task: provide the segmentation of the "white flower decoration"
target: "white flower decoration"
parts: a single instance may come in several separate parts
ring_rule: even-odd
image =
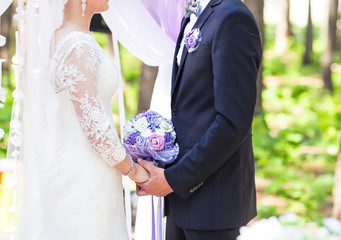
[[[146,131],[141,132],[141,136],[145,138],[147,138],[151,136],[152,135],[152,131],[151,130],[147,128],[147,129],[144,130]]]
[[[340,221],[335,218],[324,218],[322,221],[325,226],[332,232],[336,234],[341,235],[341,221]]]
[[[156,129],[155,132],[155,134],[159,136],[164,137],[165,133],[166,132],[162,129]]]
[[[165,132],[171,132],[173,130],[172,127],[167,121],[163,120],[162,120],[160,124],[160,128]]]
[[[6,43],[6,38],[2,35],[0,35],[0,47],[3,47]]]
[[[20,136],[16,135],[14,136],[10,139],[10,140],[13,145],[13,146],[18,147],[22,146],[21,145],[22,140]]]
[[[139,119],[134,123],[134,127],[140,132],[144,132],[147,128],[149,124],[148,123],[147,119],[144,117],[143,117]]]
[[[4,130],[0,128],[0,139],[2,139],[4,137],[5,133],[5,131]]]
[[[5,102],[6,100],[5,92],[3,88],[0,86],[0,102]]]

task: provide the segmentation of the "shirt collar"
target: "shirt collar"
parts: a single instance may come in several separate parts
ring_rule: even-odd
[[[202,12],[206,7],[210,1],[211,0],[200,0],[201,10],[201,14]]]
[[[210,1],[211,0],[200,0],[200,14],[202,13]],[[195,14],[191,14],[190,19],[191,20],[196,20],[198,18]]]

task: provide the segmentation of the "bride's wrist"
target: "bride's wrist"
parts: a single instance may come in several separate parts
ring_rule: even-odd
[[[137,163],[133,162],[133,166],[131,170],[131,172],[128,177],[132,180],[134,181],[136,177],[136,171],[137,173],[136,164]]]
[[[126,158],[128,158],[129,164],[129,170],[125,171],[127,172],[123,172],[121,173],[125,176],[131,177],[129,176],[133,173],[134,167],[134,163],[130,155],[129,156],[128,152]]]

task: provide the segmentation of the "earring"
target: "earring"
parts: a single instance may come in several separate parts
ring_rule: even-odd
[[[86,7],[86,0],[82,0],[82,15],[84,18],[84,15]]]

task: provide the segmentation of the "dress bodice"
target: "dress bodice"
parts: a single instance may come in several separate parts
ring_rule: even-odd
[[[55,49],[55,53],[51,61],[51,69],[59,103],[61,124],[68,125],[63,128],[73,129],[77,132],[82,132],[83,138],[85,136],[92,149],[112,167],[124,159],[126,155],[126,151],[121,144],[116,132],[111,111],[111,99],[117,89],[119,80],[118,70],[109,57],[99,45],[92,34],[74,31],[68,34],[58,42]],[[77,138],[77,134],[72,135]]]

